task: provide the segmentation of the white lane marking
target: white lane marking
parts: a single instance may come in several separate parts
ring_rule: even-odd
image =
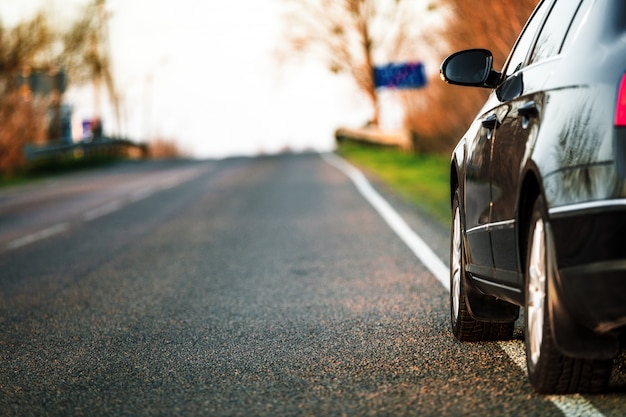
[[[142,200],[158,192],[173,188],[185,182],[193,179],[208,171],[206,167],[195,168],[182,173],[175,173],[173,177],[155,186],[146,186],[133,191],[122,197],[86,211],[82,216],[83,221],[88,222],[112,213],[120,209],[130,203],[134,203]],[[8,243],[3,250],[13,250],[22,247],[40,240],[46,239],[56,234],[69,230],[71,222],[63,222],[16,239]],[[0,246],[0,253],[2,249]]]
[[[555,404],[563,413],[566,417],[604,417],[604,415],[598,410],[587,400],[582,396],[578,394],[576,394],[569,396],[548,396],[547,399]]]
[[[370,203],[417,257],[431,272],[449,292],[449,268],[438,257],[434,252],[410,227],[391,206],[374,189],[366,178],[359,170],[337,155],[330,153],[320,153],[322,159],[342,172],[351,180],[364,198]],[[588,416],[593,417],[605,417],[602,413],[598,410],[583,396],[577,394],[569,396],[547,396],[546,398],[562,411],[566,417]],[[516,364],[527,374],[525,354],[521,341],[503,341],[498,344],[510,358]]]
[[[7,250],[13,250],[27,245],[50,237],[68,230],[69,224],[64,222],[62,223],[58,223],[54,225],[36,232],[29,234],[14,240],[8,243],[6,247]]]
[[[137,202],[143,199],[148,197],[154,193],[158,191],[155,187],[147,186],[149,187],[144,187],[136,190],[131,193],[129,198],[131,202]]]
[[[525,350],[521,341],[517,340],[510,340],[508,341],[499,341],[498,343],[504,352],[511,358],[514,363],[518,365],[525,375],[527,375],[527,371]]]
[[[113,201],[97,207],[88,211],[83,214],[83,219],[86,221],[91,221],[116,211],[123,207],[124,203],[120,200],[113,200]]]
[[[426,243],[419,237],[393,208],[376,192],[363,174],[357,169],[341,158],[334,154],[321,154],[322,158],[328,163],[346,174],[353,182],[360,192],[378,212],[399,237],[407,244],[409,248],[420,260],[435,276],[449,292],[449,270]]]
[[[597,410],[592,404],[579,394],[572,395],[554,395],[545,397],[550,401],[554,403],[566,416],[571,417],[577,416],[594,417],[604,417],[602,413]],[[503,341],[497,342],[500,346],[507,354],[522,370],[525,375],[527,375],[526,358],[524,347],[522,342],[518,340],[513,340],[509,341]]]

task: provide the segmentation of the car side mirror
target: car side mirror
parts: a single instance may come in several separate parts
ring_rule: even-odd
[[[443,62],[440,69],[440,75],[442,79],[449,84],[490,88],[496,87],[500,74],[493,70],[493,55],[489,50],[483,49],[471,49],[457,52],[447,57]]]

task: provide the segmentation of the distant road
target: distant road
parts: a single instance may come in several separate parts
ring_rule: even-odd
[[[0,251],[13,249],[67,230],[74,225],[103,216],[147,197],[156,192],[171,188],[209,171],[212,167],[208,164],[173,162],[129,162],[120,164],[113,168],[85,171],[38,182],[25,186],[0,189]]]
[[[355,188],[349,177],[316,155],[284,156],[204,162],[133,163],[66,176],[23,187],[0,190],[0,416],[73,415],[290,416],[294,415],[491,416],[507,415],[564,416],[555,399],[533,394],[523,372],[498,343],[458,344],[448,330],[448,292]],[[443,263],[447,261],[447,230],[380,188],[389,203],[428,244]],[[566,402],[576,411],[589,405],[597,415],[618,416],[626,409],[624,363],[606,394]]]

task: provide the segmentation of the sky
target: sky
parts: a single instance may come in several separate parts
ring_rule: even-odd
[[[175,141],[181,149],[196,157],[210,158],[278,152],[284,150],[331,150],[334,145],[333,131],[340,126],[359,126],[365,123],[370,115],[367,102],[349,78],[330,74],[319,62],[295,60],[286,65],[279,65],[274,53],[276,44],[281,41],[280,0],[184,0],[168,1],[142,0],[107,0],[107,9],[111,14],[109,25],[109,37],[116,83],[122,99],[122,116],[119,124],[105,102],[103,112],[104,133],[118,133],[137,141],[146,141],[157,137]],[[43,9],[61,24],[67,24],[76,18],[88,0],[0,0],[0,18],[7,27]],[[68,90],[65,100],[72,105],[76,136],[80,136],[80,121],[94,116],[94,95],[91,87]]]

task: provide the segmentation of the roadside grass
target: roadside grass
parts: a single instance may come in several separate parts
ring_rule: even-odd
[[[449,156],[432,154],[418,154],[406,152],[391,148],[374,146],[345,141],[337,145],[336,153],[368,173],[380,179],[401,196],[411,203],[422,209],[443,225],[448,225],[450,221],[449,172]]]

